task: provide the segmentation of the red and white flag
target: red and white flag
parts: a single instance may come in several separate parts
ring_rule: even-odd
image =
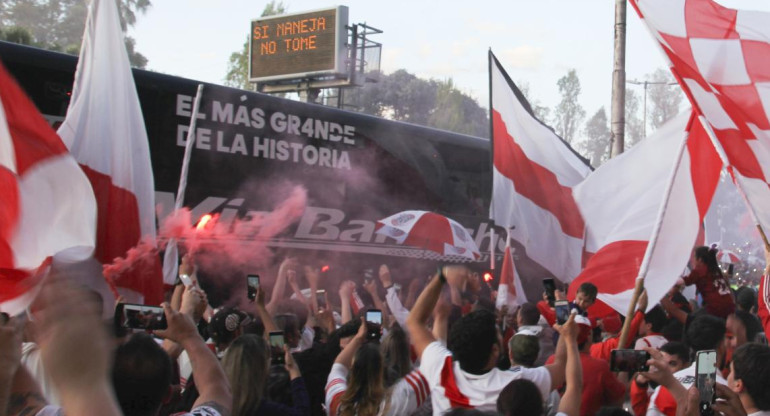
[[[96,204],[93,192],[87,179],[60,139],[2,65],[0,65],[0,310],[12,314],[22,312],[34,298],[41,275],[37,270],[49,262],[50,257],[66,249],[71,260],[80,260],[90,257],[94,247],[96,224]]]
[[[493,185],[490,217],[498,225],[512,231],[510,237],[524,246],[526,256],[539,264],[561,281],[568,282],[579,274],[582,264],[584,224],[572,195],[572,187],[581,182],[591,171],[590,166],[550,129],[534,117],[526,100],[490,51],[489,56],[491,87],[491,105],[493,160]]]
[[[500,282],[498,288],[496,303],[496,308],[499,309],[506,305],[509,313],[513,312],[517,306],[521,305],[527,302],[526,296],[522,287],[520,278],[515,268],[513,257],[513,250],[510,244],[510,237],[508,237],[502,264],[500,271]]]
[[[597,286],[600,300],[622,314],[626,314],[631,300],[636,280],[640,275],[644,275],[650,308],[657,303],[683,273],[719,180],[722,163],[702,125],[691,114],[683,113],[660,128],[653,134],[628,151],[604,164],[574,190],[575,197],[586,224],[586,250],[594,253],[581,273],[570,285],[570,299],[581,283],[590,282]]]
[[[112,263],[115,258],[122,257],[144,237],[154,242],[156,236],[155,221],[154,183],[147,134],[125,46],[115,0],[93,0],[90,5],[71,99],[66,118],[58,132],[87,175],[93,186],[98,205],[98,218],[96,258],[105,264]],[[162,301],[162,279],[159,261],[154,258],[150,265],[143,263],[118,277],[116,283],[118,287],[128,289],[144,297],[138,300],[152,305]]]
[[[766,231],[770,225],[770,85],[770,66],[767,61],[770,54],[770,13],[726,8],[710,0],[630,0],[633,6],[661,47],[671,64],[672,71],[699,115],[713,132],[723,158],[739,187],[745,192],[750,210]]]

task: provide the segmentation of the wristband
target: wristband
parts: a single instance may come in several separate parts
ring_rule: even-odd
[[[390,285],[386,286],[384,286],[384,288],[386,291],[395,286],[394,285],[392,282]]]

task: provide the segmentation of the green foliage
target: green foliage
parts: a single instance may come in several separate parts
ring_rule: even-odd
[[[0,28],[20,27],[26,29],[31,37],[29,43],[17,42],[66,53],[77,54],[81,46],[88,5],[88,0],[1,0],[0,5]],[[137,13],[144,13],[151,5],[150,0],[120,0],[119,7],[122,28],[125,34],[126,28],[135,25]],[[147,64],[147,59],[135,50],[135,42],[131,37],[126,37],[126,46],[131,64],[136,67],[142,68]],[[6,33],[2,39],[14,42]],[[15,39],[26,41],[26,38],[19,38]]]
[[[644,127],[644,122],[640,115],[643,111],[641,99],[637,93],[633,90],[626,88],[625,95],[625,124],[624,149],[629,149],[643,139],[645,134]]]
[[[32,35],[28,29],[21,27],[17,26],[13,26],[5,29],[0,28],[0,40],[11,42],[24,45],[33,45],[33,40]]]
[[[648,86],[648,91],[649,121],[652,127],[656,129],[678,114],[680,105],[683,99],[683,95],[680,87],[676,83],[668,69],[658,68],[655,72],[647,76],[648,80],[654,83]]]
[[[578,148],[584,155],[590,159],[592,166],[597,167],[602,163],[608,159],[611,140],[611,136],[606,113],[605,108],[601,107],[586,123],[584,131],[584,140],[578,143]]]
[[[362,87],[345,91],[345,104],[364,113],[400,121],[481,137],[489,137],[489,126],[487,110],[479,106],[475,99],[458,90],[451,79],[444,81],[421,79],[403,69],[399,69],[391,74],[380,74],[378,83],[369,83]]]
[[[580,124],[585,116],[585,111],[578,101],[581,90],[580,82],[575,69],[570,69],[567,74],[558,80],[557,84],[562,98],[555,110],[554,119],[556,131],[567,143],[572,143],[578,130]]]
[[[248,71],[249,61],[249,35],[247,35],[245,42],[240,51],[236,51],[231,54],[228,61],[228,69],[224,81],[225,85],[246,90],[253,90],[254,86],[248,81],[249,75]],[[271,0],[265,7],[260,17],[264,17],[286,13],[287,8],[282,1],[276,2],[275,0]]]

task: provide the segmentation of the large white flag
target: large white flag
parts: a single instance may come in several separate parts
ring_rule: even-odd
[[[606,162],[583,182],[574,188],[575,197],[586,224],[586,251],[595,253],[588,261],[586,267],[570,286],[570,295],[574,296],[579,285],[589,281],[599,288],[599,299],[620,313],[626,315],[637,277],[644,273],[650,308],[654,306],[671,287],[684,271],[718,182],[722,164],[701,124],[688,112],[680,115],[660,128],[653,134],[625,153]]]
[[[68,248],[71,260],[86,259],[93,253],[96,227],[96,204],[93,192],[87,179],[60,139],[2,65],[0,65],[0,310],[12,314],[20,313],[35,298],[43,267],[52,256]]]
[[[658,42],[671,65],[671,69],[696,111],[714,134],[714,140],[738,186],[744,190],[752,213],[765,230],[770,229],[770,116],[770,71],[768,60],[770,53],[770,13],[726,8],[710,0],[630,0],[633,6]]]
[[[96,256],[103,264],[112,263],[115,258],[124,256],[129,249],[137,245],[142,238],[155,239],[154,183],[147,134],[121,30],[116,0],[92,0],[90,6],[71,99],[66,118],[58,132],[91,181],[98,202],[98,220]],[[162,301],[162,279],[158,260],[148,264],[138,264],[136,268],[120,276],[115,283],[144,296],[143,302],[155,304]]]
[[[584,225],[572,195],[572,187],[581,182],[591,171],[590,166],[550,129],[533,116],[528,104],[490,50],[489,57],[491,84],[491,108],[493,155],[493,186],[490,216],[498,226],[511,230],[511,238],[524,246],[526,256],[538,263],[561,281],[568,282],[576,276],[581,270]]]

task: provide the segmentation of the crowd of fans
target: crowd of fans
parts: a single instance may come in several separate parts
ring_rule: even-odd
[[[495,310],[494,292],[467,266],[443,265],[422,287],[412,275],[409,293],[399,290],[387,266],[380,266],[379,277],[357,282],[345,281],[337,288],[323,287],[320,271],[289,258],[281,264],[271,291],[263,285],[251,288],[251,303],[212,307],[196,280],[192,259],[185,258],[179,272],[192,278],[192,285],[178,284],[162,308],[166,328],[147,330],[128,328],[122,315],[105,322],[102,318],[103,301],[94,292],[75,286],[64,277],[49,279],[26,314],[14,317],[0,316],[0,415],[184,415],[207,416],[296,415],[562,415],[704,415],[703,394],[696,386],[696,353],[710,351],[716,359],[714,415],[770,415],[770,352],[766,334],[770,333],[770,265],[766,270],[758,292],[747,286],[734,291],[716,261],[716,250],[704,246],[694,251],[690,274],[679,281],[657,305],[649,305],[644,293],[627,325],[630,336],[621,343],[620,335],[625,319],[616,313],[598,318],[589,313],[597,297],[597,288],[589,283],[580,285],[565,322],[558,321],[552,300],[521,304],[515,311]],[[619,348],[648,352],[641,371],[612,371],[610,363]],[[688,300],[681,293],[682,285],[696,285],[700,301]],[[321,289],[338,291],[340,304],[333,304]],[[381,311],[376,323],[368,320],[367,307]],[[357,288],[368,294],[364,306]],[[564,300],[563,292],[555,291],[556,300]]]

